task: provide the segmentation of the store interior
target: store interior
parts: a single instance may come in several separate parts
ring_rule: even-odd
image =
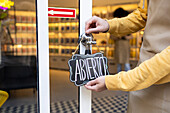
[[[24,106],[28,107],[32,105],[36,106],[38,102],[38,95],[37,86],[38,82],[37,75],[37,66],[36,62],[37,56],[37,43],[38,43],[36,39],[37,35],[36,28],[36,11],[35,0],[14,0],[14,6],[13,6],[5,12],[9,15],[3,20],[1,20],[1,25],[3,29],[4,34],[1,40],[1,49],[0,54],[1,58],[0,67],[1,68],[0,73],[1,78],[0,83],[0,90],[8,91],[9,95],[8,99],[0,110],[3,113],[7,110],[11,113],[15,113],[17,110],[24,113],[21,108]],[[68,61],[72,55],[78,45],[79,31],[79,11],[78,0],[48,0],[49,7],[53,7],[76,8],[76,18],[49,18],[49,43],[50,83],[50,98],[52,113],[60,112],[53,108],[60,103],[64,102],[75,101],[77,104],[78,96],[78,87],[73,84],[69,79],[69,72]],[[93,0],[93,10],[92,15],[98,16],[104,19],[109,19],[113,18],[113,13],[116,9],[120,7],[130,12],[136,9],[138,4],[139,0]],[[115,44],[114,40],[110,38],[110,33],[101,33],[99,34],[93,34],[94,40],[98,43],[93,46],[92,52],[93,54],[98,52],[103,51],[108,60],[108,65],[110,74],[117,74],[115,58],[114,54]],[[130,47],[130,63],[131,69],[135,67],[138,61],[142,35],[143,35],[143,31],[139,31],[132,34],[133,38],[129,40]],[[92,98],[96,99],[108,97],[127,96],[129,92],[115,91],[106,91],[102,92],[92,92]],[[30,113],[36,113],[36,108],[35,107]],[[78,107],[75,107],[76,111],[73,111],[73,113],[78,111]],[[93,111],[97,110],[93,108]]]

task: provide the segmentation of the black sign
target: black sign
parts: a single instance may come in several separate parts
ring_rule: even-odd
[[[75,83],[76,86],[80,86],[85,84],[89,81],[93,80],[101,76],[104,76],[109,74],[108,69],[107,62],[107,58],[102,56],[104,55],[101,53],[95,53],[97,54],[89,55],[90,54],[85,55],[81,55],[77,54],[72,57],[73,58],[68,61],[68,62],[70,70],[70,80]]]

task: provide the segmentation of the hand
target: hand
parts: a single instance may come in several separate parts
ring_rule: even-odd
[[[100,18],[96,16],[94,16],[86,22],[85,27],[85,31],[87,34],[94,33],[105,32],[109,30],[109,25],[107,21]]]
[[[103,77],[100,77],[87,83],[85,86],[86,88],[93,91],[100,92],[106,90],[107,90],[105,83],[105,76],[101,76]]]

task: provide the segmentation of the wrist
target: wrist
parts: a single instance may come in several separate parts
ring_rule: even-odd
[[[109,28],[109,24],[107,20],[108,19],[104,20],[106,24],[106,30],[101,33],[107,33],[108,32],[110,27]]]

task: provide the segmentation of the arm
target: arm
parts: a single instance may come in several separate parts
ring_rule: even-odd
[[[109,23],[109,30],[108,32],[112,34],[114,34],[114,36],[120,37],[128,34],[136,32],[141,29],[145,27],[147,18],[147,0],[145,0],[145,3],[144,0],[141,0],[138,6],[138,8],[126,17],[120,18],[116,18],[109,20],[106,21]],[[144,2],[145,4],[145,5],[143,4]],[[144,5],[145,7],[142,6]]]
[[[88,34],[92,33],[107,32],[107,31],[114,35],[114,36],[119,37],[129,34],[130,34],[137,31],[145,27],[147,16],[147,0],[141,0],[141,2],[139,4],[137,9],[132,13],[126,17],[122,18],[115,18],[111,20],[105,20],[98,17],[94,16],[87,21],[86,20],[85,27],[85,32]],[[143,3],[145,3],[145,6],[143,10],[143,7]],[[144,1],[146,2],[143,2]]]
[[[161,80],[165,77],[166,77],[170,76],[170,46],[168,47],[160,53],[155,55],[155,56],[139,65],[139,67],[134,68],[134,69],[127,72],[121,72],[115,75],[113,75],[103,76],[96,79],[87,83],[85,86],[87,89],[97,91],[102,91],[107,89],[112,90],[132,91],[143,89],[155,84],[160,80]],[[170,82],[170,79],[169,79],[164,82]]]
[[[105,81],[107,89],[112,90],[132,91],[143,89],[148,87],[154,84],[158,81],[165,77],[166,76],[170,76],[170,75],[167,74],[170,74],[170,46],[164,50],[160,53],[155,55],[155,56],[139,65],[139,67],[134,68],[134,69],[127,72],[121,72],[113,76],[114,75],[110,75],[105,77]],[[169,81],[170,83],[170,80],[166,81],[168,82]]]

